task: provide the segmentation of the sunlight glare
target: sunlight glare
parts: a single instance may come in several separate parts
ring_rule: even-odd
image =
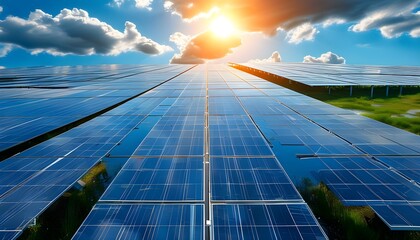
[[[216,36],[224,38],[228,37],[234,34],[235,32],[235,27],[231,21],[227,18],[223,16],[218,16],[210,25],[210,29]]]

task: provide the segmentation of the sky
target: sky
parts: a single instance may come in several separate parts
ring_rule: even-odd
[[[0,68],[7,68],[33,66],[119,64],[161,64],[176,63],[277,62],[308,62],[342,64],[385,65],[420,65],[420,0],[218,0],[58,0],[0,0]]]

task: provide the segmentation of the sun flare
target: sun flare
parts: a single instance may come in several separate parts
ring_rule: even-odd
[[[228,37],[234,34],[236,31],[234,24],[227,18],[223,16],[220,16],[215,19],[214,19],[210,25],[210,29],[216,36],[224,38]]]

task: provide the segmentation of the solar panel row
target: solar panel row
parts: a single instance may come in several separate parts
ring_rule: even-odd
[[[253,69],[259,70],[283,77],[311,86],[416,86],[420,85],[420,72],[418,67],[396,67],[374,66],[362,66],[342,64],[289,63],[267,63],[261,64],[247,63],[242,65],[244,66]]]
[[[2,70],[2,78],[6,80],[0,83],[0,152],[24,142],[96,113],[139,94],[167,80],[160,74],[167,74],[171,77],[188,69],[188,66],[149,66],[133,67],[100,66],[98,67],[50,68],[28,69],[26,72],[12,69]],[[50,79],[51,75],[56,75],[54,79]]]
[[[243,72],[218,65],[198,66],[96,118],[65,133],[40,144],[0,163],[0,206],[5,208],[0,234],[17,234],[35,217],[105,155],[107,159],[122,159],[126,162],[73,239],[108,239],[137,237],[143,239],[201,239],[210,236],[214,239],[297,238],[326,238],[319,225],[291,182],[288,175],[297,182],[299,176],[309,175],[315,171],[317,177],[322,177],[345,202],[369,202],[374,210],[394,229],[417,229],[418,225],[412,216],[399,211],[409,208],[416,209],[419,198],[419,187],[408,180],[418,181],[418,174],[412,166],[419,155],[419,137],[310,98]],[[72,68],[36,68],[32,77],[19,76],[19,84],[23,85],[41,79],[40,87],[55,81],[59,86],[71,87],[68,91],[77,96],[68,99],[91,98],[90,91],[118,98],[144,88],[148,89],[186,69],[182,67],[142,66],[142,71],[152,72],[137,75],[139,67],[117,67],[119,73],[109,74],[107,68],[81,68],[90,80],[83,83],[83,74]],[[75,80],[70,81],[59,76],[47,77],[49,71],[69,71]],[[4,126],[25,124],[26,118],[18,118],[15,123],[6,116]],[[12,100],[12,106],[28,103],[23,96]],[[53,92],[59,96],[66,96],[67,92],[56,88]]]
[[[64,133],[39,144],[10,158],[0,162],[0,232],[13,232],[13,238],[17,237],[25,227],[96,164],[128,134],[139,127],[143,130],[150,129],[150,119],[142,115],[116,115],[111,112],[95,118]],[[147,77],[161,79],[151,82],[156,85],[180,73],[183,68],[176,70],[170,68],[165,71],[150,72]],[[154,85],[146,84],[139,88],[153,87]],[[59,112],[64,106],[55,106]],[[28,107],[24,113],[31,114]],[[118,83],[115,87],[108,83],[109,87],[118,88]],[[85,108],[82,103],[78,110]],[[131,149],[130,155],[136,149]],[[55,124],[62,123],[58,120]],[[31,128],[37,128],[36,124]],[[68,98],[70,104],[72,99]],[[119,101],[118,97],[113,99]],[[78,84],[83,86],[83,82]],[[137,137],[142,135],[137,133]],[[44,112],[48,115],[48,111]]]
[[[296,176],[295,181],[301,181],[297,178],[315,173],[315,177],[325,182],[345,205],[368,205],[388,224],[391,229],[400,230],[420,230],[419,222],[407,220],[413,216],[420,217],[417,211],[412,210],[408,217],[407,209],[415,209],[420,199],[420,189],[418,185],[418,165],[417,160],[420,155],[420,137],[416,135],[361,116],[346,110],[341,110],[305,96],[301,95],[282,96],[273,91],[266,91],[267,83],[262,84],[254,77],[241,76],[250,83],[255,82],[273,101],[277,101],[296,113],[295,115],[275,115],[266,116],[262,113],[256,111],[253,118],[271,144],[274,153],[281,160],[289,175]],[[297,75],[311,78],[311,74],[305,75],[309,71],[330,74],[341,77],[340,71],[357,71],[358,67],[352,66],[332,66],[308,65],[307,70],[300,69],[307,66],[298,64],[294,65],[286,64],[261,65],[261,70],[274,69],[273,71],[296,71]],[[399,69],[384,68],[384,71],[394,71],[401,75],[412,73],[399,73]],[[408,70],[418,72],[418,68],[401,68],[402,72]],[[251,113],[255,108],[250,102],[249,106]],[[395,79],[405,80],[404,76]],[[394,215],[401,216],[397,221]],[[361,80],[354,77],[355,82]],[[370,71],[375,68],[366,68]]]
[[[256,126],[243,108],[235,92],[240,92],[244,87],[250,89],[250,95],[254,92],[251,86],[232,74],[229,82],[220,76],[229,72],[222,66],[213,67],[199,66],[133,101],[139,101],[144,98],[163,98],[166,103],[160,111],[153,111],[148,114],[162,117],[143,140],[103,195],[73,239],[83,239],[90,237],[101,239],[109,239],[101,233],[108,232],[117,237],[129,235],[141,239],[178,239],[177,234],[187,239],[201,239],[210,234],[213,239],[224,239],[228,236],[233,239],[242,237],[231,232],[232,228],[244,233],[253,227],[241,223],[242,217],[251,210],[259,212],[263,209],[271,209],[266,215],[250,217],[253,222],[262,221],[260,225],[254,227],[261,230],[249,236],[270,237],[292,237],[296,238],[311,237],[326,238],[307,206],[303,201]],[[143,211],[151,207],[159,208],[170,205],[184,210],[188,206],[200,206],[193,212],[199,215],[202,221],[191,221],[196,217],[191,213],[178,220],[189,222],[190,226],[189,236],[180,227],[180,232],[172,232],[169,227],[175,223],[167,224],[169,215],[159,219],[158,229],[168,225],[168,229],[160,231],[168,235],[156,235],[156,226],[147,218],[142,218],[137,225],[130,222],[138,217],[135,213],[129,212],[118,227],[111,223],[114,215],[98,215],[101,210],[111,212],[123,202],[127,208]],[[268,222],[272,217],[285,215],[291,219],[299,216],[311,222],[301,223],[293,220],[280,226],[278,222]],[[219,222],[226,218],[227,212],[219,211],[223,207],[239,209],[228,217],[233,220],[227,225]],[[204,220],[210,220],[210,229],[204,225]],[[296,209],[299,213],[295,216],[290,209]],[[263,229],[267,229],[274,234],[267,235]],[[128,101],[127,106],[135,106]],[[279,203],[289,207],[280,207]]]

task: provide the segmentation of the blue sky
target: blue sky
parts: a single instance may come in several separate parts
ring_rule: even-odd
[[[338,63],[380,65],[420,65],[420,0],[384,0],[372,1],[350,0],[317,0],[305,1],[313,3],[319,2],[324,7],[304,6],[305,0],[290,1],[282,0],[181,1],[175,0],[166,3],[159,0],[136,0],[122,0],[0,0],[0,65],[8,68],[15,67],[49,65],[136,64],[196,63],[205,62],[246,62],[253,59],[272,61],[269,57],[273,52],[278,51],[283,62],[302,62],[304,58],[329,63],[336,63],[330,59],[335,56],[346,59]],[[208,27],[212,20],[220,15],[227,16],[237,28],[235,34],[226,38],[210,37]],[[249,12],[244,8],[234,8],[242,2],[250,9],[256,9]],[[272,10],[273,14],[266,13]]]

